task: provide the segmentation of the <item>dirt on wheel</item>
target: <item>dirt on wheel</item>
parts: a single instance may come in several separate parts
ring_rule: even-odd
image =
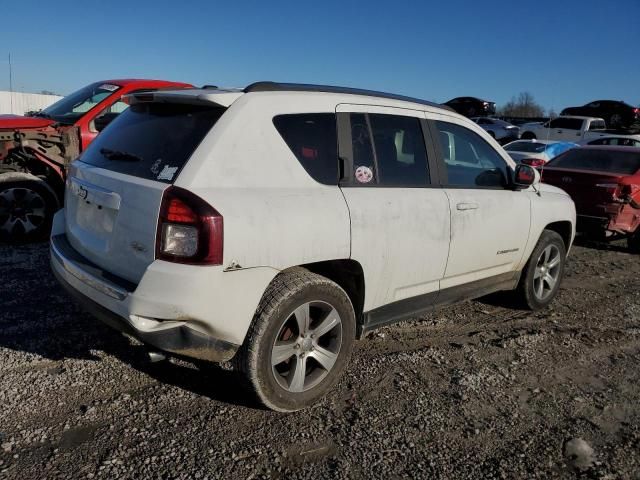
[[[230,367],[174,361],[149,364],[144,347],[99,323],[72,303],[49,272],[47,245],[0,246],[0,479],[147,478],[211,479],[216,478],[443,478],[450,479],[539,478],[640,479],[640,260],[621,244],[583,244],[572,249],[559,297],[550,307],[537,313],[504,307],[499,298],[488,298],[438,310],[433,314],[376,331],[357,343],[348,370],[336,388],[313,408],[290,414],[269,412],[249,402]]]

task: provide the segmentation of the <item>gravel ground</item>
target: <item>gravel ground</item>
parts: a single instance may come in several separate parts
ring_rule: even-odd
[[[288,415],[261,410],[246,400],[229,369],[177,361],[150,365],[141,345],[99,324],[71,303],[50,274],[46,244],[17,247],[0,246],[0,405],[0,479],[132,478],[288,478],[447,478],[451,479],[538,478],[640,479],[640,262],[620,245],[574,247],[560,296],[550,309],[536,313],[504,308],[492,299],[470,302],[372,333],[357,344],[348,372],[331,395],[311,409]]]

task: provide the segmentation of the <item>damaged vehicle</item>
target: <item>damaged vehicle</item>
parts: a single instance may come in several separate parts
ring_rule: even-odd
[[[539,173],[530,165],[516,165],[498,143],[477,124],[438,104],[385,93],[329,86],[260,82],[241,89],[194,89],[129,95],[131,107],[110,124],[69,169],[64,209],[55,214],[50,246],[52,269],[61,284],[100,320],[145,342],[154,358],[169,354],[217,362],[233,361],[234,368],[260,402],[277,411],[293,411],[310,406],[330,391],[346,368],[354,342],[376,328],[419,315],[434,308],[501,291],[514,295],[528,309],[542,309],[557,296],[575,229],[575,205],[563,190],[539,183]]]
[[[0,115],[0,240],[18,242],[41,239],[47,237],[54,212],[62,206],[66,168],[93,140],[103,128],[129,106],[122,99],[123,95],[147,90],[192,87],[184,83],[155,80],[128,79],[124,80],[110,80],[93,83],[63,98],[41,111],[34,113],[30,116]]]
[[[544,182],[562,188],[573,198],[576,206],[578,222],[577,227],[579,231],[601,240],[615,240],[621,238],[626,238],[630,250],[640,254],[640,148],[617,146],[583,146],[563,153],[545,165],[543,175]]]

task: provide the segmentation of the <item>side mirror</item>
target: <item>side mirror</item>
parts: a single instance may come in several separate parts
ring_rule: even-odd
[[[118,113],[107,113],[95,118],[93,122],[96,131],[101,132],[110,123],[118,116]]]
[[[528,165],[524,164],[518,164],[516,167],[514,177],[514,183],[515,187],[523,189],[533,185],[540,183],[540,174],[538,170]]]

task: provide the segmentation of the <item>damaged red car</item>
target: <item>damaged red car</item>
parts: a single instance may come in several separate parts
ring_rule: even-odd
[[[578,218],[577,230],[600,239],[613,240],[626,237],[630,250],[640,254],[640,148],[605,146],[586,146],[567,151],[545,165],[542,177],[544,182],[561,188],[569,194],[574,201]]]
[[[121,99],[124,95],[136,92],[172,88],[188,88],[193,86],[185,83],[156,80],[127,79],[101,81],[89,85],[71,94],[32,116],[0,115],[0,240],[19,242],[40,239],[48,234],[53,214],[62,206],[66,168],[112,120],[129,106]]]

